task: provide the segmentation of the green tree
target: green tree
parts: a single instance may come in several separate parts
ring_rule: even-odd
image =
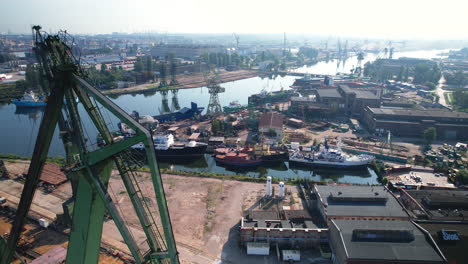
[[[160,87],[162,87],[167,86],[166,77],[167,74],[166,65],[163,61],[162,63],[160,63],[159,71],[160,73]]]
[[[107,70],[108,69],[106,64],[104,63],[102,63],[101,66],[100,71],[101,69],[101,73],[105,73]]]
[[[468,170],[466,169],[460,169],[458,173],[457,174],[457,180],[462,184],[468,184]]]
[[[436,139],[437,135],[436,129],[433,127],[429,127],[431,128],[426,129],[423,134],[423,137],[427,145],[429,145]]]
[[[141,57],[137,57],[137,59],[134,66],[134,70],[139,73],[143,72],[144,68],[143,62]]]

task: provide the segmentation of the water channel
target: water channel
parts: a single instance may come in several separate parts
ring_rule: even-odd
[[[307,169],[291,167],[287,162],[267,167],[260,167],[253,169],[231,170],[218,166],[210,155],[205,155],[202,159],[184,164],[177,164],[169,162],[160,162],[160,167],[178,170],[210,172],[218,173],[246,175],[255,177],[268,175],[279,178],[308,178],[316,180],[331,180],[340,182],[359,183],[376,183],[376,175],[372,170],[348,171],[311,171]],[[39,110],[19,110],[12,104],[0,104],[0,124],[1,130],[0,153],[24,156],[31,156],[43,112]],[[258,93],[263,89],[270,91],[276,91],[289,88],[297,77],[291,76],[272,76],[270,77],[257,77],[225,83],[221,84],[227,90],[219,95],[220,104],[224,106],[235,100],[242,104],[247,104],[248,95]],[[124,110],[128,112],[136,110],[143,115],[149,114],[154,115],[160,113],[162,102],[162,96],[158,91],[140,94],[132,94],[116,96],[110,98]],[[293,70],[297,72],[323,74],[335,74],[339,72],[348,73],[356,64],[356,57],[351,57],[345,62],[340,62],[340,67],[335,59],[310,66],[306,66]],[[189,106],[192,101],[203,107],[208,106],[209,96],[206,87],[179,90],[177,96],[180,107]],[[403,57],[434,58],[446,50],[429,50],[425,51],[403,52],[394,54],[394,58]],[[56,129],[48,156],[64,156],[64,150]],[[86,135],[90,140],[89,144],[93,146],[97,132],[86,117],[83,121]],[[117,119],[104,111],[104,118],[116,129]],[[367,54],[364,62],[374,60],[379,56],[374,54]],[[171,108],[173,93],[168,93],[167,97]]]

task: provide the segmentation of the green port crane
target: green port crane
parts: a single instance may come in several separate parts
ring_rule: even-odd
[[[8,239],[0,238],[0,264],[9,264],[17,254],[15,250],[34,196],[56,126],[58,125],[67,156],[67,165],[64,170],[71,182],[74,202],[66,264],[91,263],[97,263],[99,255],[105,213],[108,213],[119,231],[136,263],[179,263],[178,256],[161,178],[157,162],[151,133],[86,81],[86,73],[81,68],[80,62],[73,56],[73,38],[64,30],[55,35],[49,35],[42,31],[40,26],[33,26],[34,50],[51,87],[47,92],[48,99],[37,137],[31,162],[18,207]],[[125,220],[125,213],[120,212],[108,191],[111,174],[116,170],[120,176],[146,239],[137,242]],[[152,206],[158,210],[152,210],[140,187],[138,178],[128,150],[131,146],[138,143],[144,144],[153,187],[156,204]],[[136,136],[119,141],[115,140],[101,113],[101,109],[108,111],[135,131]],[[79,107],[84,110],[104,140],[106,144],[99,148],[90,146],[81,123],[83,111],[79,112]]]

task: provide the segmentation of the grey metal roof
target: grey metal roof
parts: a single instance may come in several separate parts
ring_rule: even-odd
[[[425,263],[445,263],[444,259],[434,247],[434,242],[421,231],[416,225],[409,221],[366,220],[335,220],[331,222],[337,227],[341,234],[342,239],[341,241],[348,255],[348,259],[364,260],[387,260],[410,261],[417,261]],[[354,230],[369,231],[368,240],[364,242],[356,238],[353,234]],[[404,240],[400,240],[391,234],[393,232],[409,232],[414,239]],[[381,235],[385,237],[385,233],[389,234],[390,239],[388,239],[384,242],[378,242],[372,241],[374,237],[378,241]],[[375,237],[373,234],[377,234]]]
[[[391,108],[387,108],[383,107],[381,108],[369,108],[370,111],[374,113],[374,115],[384,115],[403,116],[407,116],[425,118],[438,117],[457,118],[468,119],[468,113],[462,112],[455,112],[436,110],[422,110],[399,108],[401,109]]]
[[[317,89],[316,91],[318,95],[322,98],[342,98],[341,94],[339,93],[337,89]]]
[[[375,99],[373,100],[381,99],[378,96],[373,93],[369,91],[359,90],[354,90],[355,94],[356,94],[356,98],[365,99]]]
[[[325,214],[328,216],[371,216],[376,217],[380,216],[385,217],[409,217],[405,210],[401,206],[395,198],[382,186],[325,186],[317,185],[316,188],[318,192],[317,194],[320,202],[324,204]],[[338,192],[349,199],[342,200],[332,199],[336,197]],[[376,196],[387,199],[377,199],[374,201],[368,201],[367,198],[372,196]],[[378,195],[374,195],[377,191]]]

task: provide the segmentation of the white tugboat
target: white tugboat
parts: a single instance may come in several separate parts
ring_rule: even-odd
[[[341,152],[341,140],[340,138],[336,148],[331,148],[328,145],[327,140],[325,140],[325,144],[323,148],[320,152],[316,153],[305,154],[299,151],[296,151],[290,154],[289,161],[295,163],[316,167],[341,168],[360,168],[365,167],[376,158],[371,155],[359,154],[361,155],[347,155]]]

